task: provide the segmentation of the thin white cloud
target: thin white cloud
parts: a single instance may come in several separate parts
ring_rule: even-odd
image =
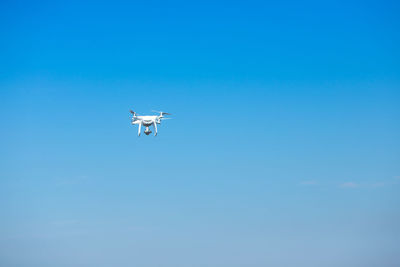
[[[307,181],[303,181],[299,184],[304,185],[315,185],[318,183],[314,180],[305,180]]]
[[[51,222],[52,225],[59,226],[66,226],[75,225],[79,223],[79,221],[77,220],[57,220],[59,221],[55,221]]]
[[[359,186],[360,185],[354,182],[346,182],[344,183],[343,183],[339,186],[346,188],[355,188]]]
[[[377,183],[373,183],[372,186],[373,187],[382,187],[388,184],[384,182],[375,182]]]
[[[71,177],[67,177],[69,178],[64,177],[62,178],[58,178],[56,181],[56,186],[61,187],[66,186],[70,186],[86,184],[90,181],[90,178],[88,176],[82,175],[83,176]]]

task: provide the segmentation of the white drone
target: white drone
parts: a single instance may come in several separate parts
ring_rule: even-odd
[[[160,111],[154,111],[152,112],[157,112],[161,113],[158,115],[142,116],[138,116],[134,111],[130,110],[130,112],[132,115],[131,123],[134,125],[137,124],[138,126],[138,136],[140,136],[141,132],[141,128],[142,124],[145,128],[146,127],[144,132],[147,136],[148,135],[153,132],[148,128],[152,125],[153,125],[154,129],[154,136],[158,135],[157,134],[157,124],[160,124],[162,119],[171,119],[169,118],[164,117],[164,115],[170,115],[172,114]]]

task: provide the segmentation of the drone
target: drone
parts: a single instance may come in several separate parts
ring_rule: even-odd
[[[157,124],[161,124],[162,119],[169,119],[171,118],[167,118],[163,115],[171,115],[170,113],[159,111],[152,111],[160,114],[158,115],[140,116],[135,112],[131,110],[130,111],[131,115],[132,114],[131,122],[133,125],[137,124],[138,126],[138,135],[139,137],[141,133],[141,129],[142,125],[146,127],[144,132],[147,136],[148,135],[152,133],[152,132],[149,128],[152,124],[154,128],[154,136],[158,135],[157,134]]]

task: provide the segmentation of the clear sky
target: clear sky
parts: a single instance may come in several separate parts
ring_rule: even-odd
[[[366,267],[400,266],[400,34],[400,5],[393,1],[112,1],[108,2],[54,1],[1,1],[0,6],[0,147],[0,267],[99,267],[118,266],[162,267],[323,266]],[[161,123],[157,137],[143,135],[138,139],[136,126],[130,125],[129,108],[143,115],[155,109],[173,113],[173,119]]]

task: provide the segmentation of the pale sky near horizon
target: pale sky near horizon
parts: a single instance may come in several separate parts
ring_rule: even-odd
[[[322,266],[363,267],[400,266],[400,104],[399,5],[394,1],[243,1],[159,2],[153,1],[111,2],[47,1],[40,2],[0,2],[0,114],[2,129],[0,133],[0,266],[17,267],[75,267],[138,266],[145,267]],[[130,125],[129,108],[145,116],[153,109],[171,112],[174,118],[159,125],[159,136],[137,136],[137,127]]]

